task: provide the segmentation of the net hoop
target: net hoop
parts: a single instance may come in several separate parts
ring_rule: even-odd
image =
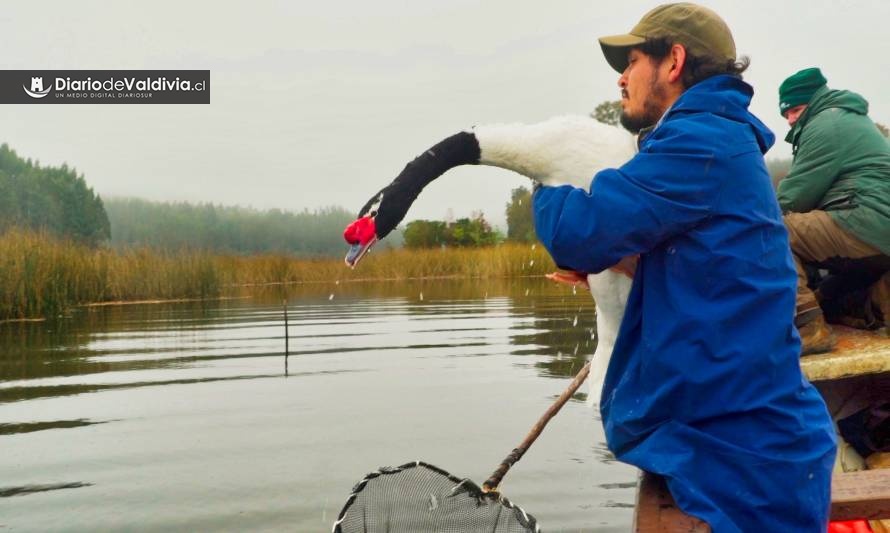
[[[452,492],[465,492],[481,501],[486,500],[497,503],[514,512],[516,518],[521,524],[537,533],[541,533],[541,529],[534,517],[496,491],[490,492],[484,492],[478,485],[468,478],[459,478],[440,468],[422,461],[412,461],[396,467],[384,466],[375,471],[368,474],[353,487],[352,491],[332,528],[332,533],[342,533],[341,524],[347,518],[350,508],[358,496],[371,480],[381,476],[395,474],[411,468],[424,468],[446,477],[455,484]]]

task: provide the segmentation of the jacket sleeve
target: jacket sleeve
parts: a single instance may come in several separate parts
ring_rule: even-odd
[[[561,268],[585,272],[599,272],[615,264],[623,257],[649,251],[661,242],[694,226],[709,216],[719,192],[722,163],[714,142],[702,142],[703,137],[720,140],[719,132],[693,135],[679,120],[664,124],[651,134],[655,139],[647,140],[641,152],[620,168],[601,171],[594,178],[589,192],[571,186],[541,187],[534,193],[533,206],[535,227],[538,237]]]
[[[816,208],[837,177],[842,163],[841,145],[843,144],[838,137],[833,113],[828,111],[818,114],[811,123],[805,125],[801,135],[799,147],[788,175],[778,183],[777,197],[783,212],[807,212]]]

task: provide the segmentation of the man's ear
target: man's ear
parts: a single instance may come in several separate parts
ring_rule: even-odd
[[[671,83],[675,83],[678,81],[682,81],[682,75],[686,60],[686,51],[684,46],[680,44],[675,44],[671,46],[670,55],[671,67],[668,73],[668,81]]]

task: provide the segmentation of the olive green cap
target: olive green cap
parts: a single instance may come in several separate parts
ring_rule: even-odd
[[[636,26],[627,34],[609,36],[598,38],[606,59],[610,66],[621,74],[628,66],[628,54],[631,49],[642,44],[649,38],[667,38],[678,44],[682,44],[690,55],[715,57],[719,59],[736,61],[736,47],[731,33],[725,22],[713,11],[705,7],[690,3],[663,4],[646,13]]]
[[[785,79],[779,89],[779,112],[783,116],[788,109],[796,106],[809,103],[816,91],[827,84],[827,80],[821,72],[820,68],[808,68],[799,71]]]

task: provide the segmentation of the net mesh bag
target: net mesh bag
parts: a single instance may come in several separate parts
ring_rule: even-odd
[[[441,469],[418,460],[396,467],[385,467],[368,475],[355,486],[333,527],[333,533],[408,533],[429,532],[452,533],[519,533],[540,531],[536,519],[496,492],[485,493],[472,481],[456,477]]]

